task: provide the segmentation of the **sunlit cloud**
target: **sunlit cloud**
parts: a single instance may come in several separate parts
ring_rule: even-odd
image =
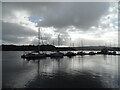
[[[3,10],[4,8],[3,17],[3,22],[6,23],[10,23],[8,24],[4,24],[8,27],[9,26],[12,31],[13,24],[18,26],[14,28],[13,33],[14,31],[15,33],[19,26],[19,34],[21,32],[21,36],[16,37],[17,35],[11,33],[12,39],[7,39],[10,38],[6,32],[8,31],[2,33],[7,35],[7,38],[4,38],[3,43],[5,42],[17,44],[37,44],[38,32],[38,27],[40,27],[41,31],[41,36],[44,42],[51,44],[54,42],[55,46],[57,44],[58,35],[60,35],[61,44],[69,46],[70,42],[74,43],[77,46],[82,39],[85,43],[83,44],[90,45],[104,45],[104,43],[108,43],[109,45],[109,41],[114,42],[114,40],[117,45],[118,33],[118,16],[117,3],[110,3],[110,5],[107,3],[92,3],[92,6],[88,3],[84,3],[84,5],[83,5],[79,3],[78,4],[72,3],[67,6],[66,7],[66,3],[51,3],[53,4],[47,3],[43,3],[38,4],[34,3],[35,4],[33,8],[29,7],[29,3],[24,3],[23,7],[20,6],[21,4],[18,5],[10,4],[6,2],[8,4],[3,4]],[[89,8],[87,6],[86,12],[82,12],[84,10],[79,7],[85,7],[86,5],[90,5]],[[16,40],[16,42],[12,42],[13,36],[15,36],[18,40]],[[29,29],[30,31],[25,38],[24,32],[25,34]],[[25,30],[20,30],[20,28],[23,29],[23,26]],[[6,8],[5,5],[9,5]],[[102,10],[104,6],[105,10]],[[25,39],[24,41],[23,43],[23,39]],[[90,12],[88,11],[93,10]],[[104,4],[103,5],[103,6],[100,5]],[[4,28],[7,29],[9,29],[8,28]],[[34,33],[33,34],[33,35],[30,34]],[[98,4],[97,6],[95,5]],[[93,13],[95,12],[96,14]],[[99,16],[94,16],[97,15]]]

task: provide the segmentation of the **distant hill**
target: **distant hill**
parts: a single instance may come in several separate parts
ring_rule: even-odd
[[[34,51],[38,50],[38,46],[32,45],[24,45],[20,46],[14,45],[2,45],[2,51],[31,51],[36,50]],[[43,51],[55,51],[56,49],[56,47],[52,45],[40,45],[40,50]]]
[[[98,46],[91,46],[77,47],[56,47],[52,45],[40,45],[40,51],[58,51],[56,50],[61,51],[66,51],[70,50],[70,51],[85,50],[101,50],[105,48],[107,48],[108,50],[115,51],[113,50],[117,51],[120,51],[120,47],[112,47]],[[38,50],[38,44],[37,46],[33,45],[18,45],[20,46],[16,45],[3,45],[1,46],[0,47],[1,49],[2,47],[2,51],[31,51],[36,50],[34,51]]]

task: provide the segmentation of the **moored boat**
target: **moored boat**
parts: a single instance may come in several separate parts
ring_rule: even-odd
[[[87,54],[91,55],[95,55],[97,53],[93,52],[90,52]]]
[[[64,55],[67,56],[75,56],[77,54],[73,52],[68,52]]]
[[[86,53],[81,51],[82,52],[77,52],[77,55],[86,55]]]
[[[50,57],[63,57],[64,55],[65,54],[58,51],[54,53],[52,53],[51,52]]]
[[[44,58],[46,57],[46,54],[45,53],[35,52],[30,52],[32,53],[24,54],[20,57],[24,58],[31,59]]]
[[[45,58],[47,55],[46,54],[41,52],[40,54],[40,28],[38,28],[38,50],[37,51],[33,51],[29,53],[26,54],[26,53],[21,56],[21,58],[32,59]]]

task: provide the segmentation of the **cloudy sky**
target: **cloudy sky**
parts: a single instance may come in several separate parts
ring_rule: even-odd
[[[56,46],[58,42],[58,34],[60,38],[60,44],[65,46],[69,46],[74,44],[74,46],[81,46],[81,41],[85,45],[105,45],[110,46],[110,42],[112,46],[117,46],[118,42],[118,3],[116,2],[3,2],[2,5],[2,43],[5,44],[35,44],[35,46],[38,42],[38,29],[40,26],[41,43],[48,44],[53,44],[53,42]]]

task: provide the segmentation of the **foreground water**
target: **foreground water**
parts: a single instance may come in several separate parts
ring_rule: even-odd
[[[3,76],[2,80],[2,84],[3,88],[38,88],[55,87],[53,88],[62,87],[81,87],[85,88],[89,87],[108,88],[118,88],[119,84],[118,83],[118,56],[110,55],[96,55],[92,56],[88,55],[84,56],[75,56],[70,58],[65,56],[66,57],[60,58],[52,58],[52,59],[48,57],[44,59],[38,60],[30,60],[30,61],[23,59],[20,57],[23,52],[17,51],[5,51],[3,52],[2,63],[2,76]]]

